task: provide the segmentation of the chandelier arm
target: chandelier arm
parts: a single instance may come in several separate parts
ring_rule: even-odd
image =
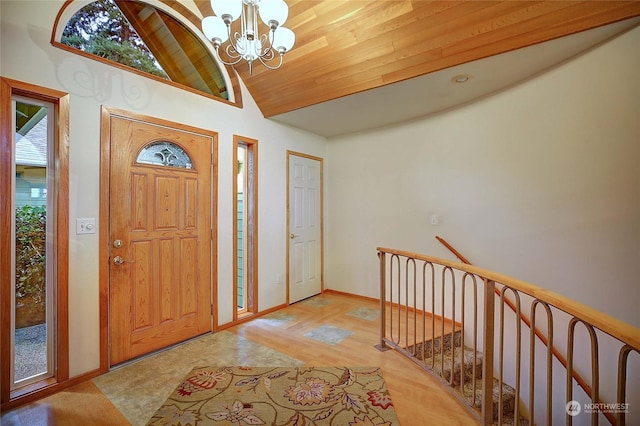
[[[233,35],[233,39],[231,36],[230,26],[228,26],[229,32],[228,44],[224,47],[225,55],[231,60],[224,60],[221,55],[218,48],[215,49],[216,56],[220,61],[226,65],[232,66],[237,64],[243,59],[242,55],[238,53],[237,46],[238,39],[242,36],[237,32]],[[234,44],[234,39],[236,40]]]
[[[228,42],[230,43],[225,47],[225,51],[227,55],[231,58],[243,57],[242,56],[242,55],[239,51],[238,47],[241,37],[240,33],[236,32],[234,35],[233,39],[229,38]]]
[[[271,49],[273,48],[273,44],[275,40],[275,29],[276,28],[272,29],[266,34],[264,34],[264,36],[267,40],[268,38],[269,45],[269,49]]]
[[[222,58],[219,53],[219,48],[216,48],[214,51],[216,58],[222,63],[229,66],[232,66],[237,64],[242,60],[242,56],[238,55],[236,56],[232,56],[227,53],[228,56],[232,58],[238,58],[234,61],[235,60],[229,61],[227,61]],[[228,50],[229,46],[226,47],[228,48],[224,50]]]
[[[270,50],[265,50],[265,52],[259,57],[262,58],[264,62],[265,61],[269,62],[275,59],[276,57],[276,52],[272,49],[268,49]]]
[[[279,56],[279,62],[276,66],[272,66],[264,60],[263,57],[258,57],[258,58],[262,64],[262,65],[271,70],[275,70],[279,68],[280,68],[283,63],[283,60],[284,54],[281,53]],[[269,61],[273,60],[273,58],[271,59],[269,59]]]
[[[268,47],[265,47],[264,52],[260,56],[264,59],[268,61],[269,61],[273,60],[276,56],[276,52],[273,48],[272,40],[269,40],[269,38],[266,34],[262,34],[260,37],[262,44]]]

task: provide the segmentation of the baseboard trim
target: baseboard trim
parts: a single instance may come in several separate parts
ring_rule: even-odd
[[[97,369],[92,371],[82,374],[61,382],[54,383],[38,389],[20,395],[0,405],[0,412],[8,411],[16,408],[22,405],[33,402],[52,395],[70,387],[89,380],[102,374],[100,370]]]

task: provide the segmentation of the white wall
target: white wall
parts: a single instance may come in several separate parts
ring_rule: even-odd
[[[435,234],[444,237],[475,265],[502,272],[558,292],[640,327],[640,311],[636,308],[640,295],[640,174],[637,167],[640,156],[640,86],[636,81],[640,68],[640,27],[531,80],[493,96],[449,112],[386,129],[330,139],[328,153],[326,282],[329,288],[378,297],[376,245],[453,258],[434,238]],[[432,213],[440,218],[437,226],[429,224]]]
[[[0,2],[1,34],[0,74],[5,77],[70,93],[70,222],[69,297],[70,375],[74,376],[99,368],[99,330],[98,235],[75,235],[76,217],[99,217],[100,111],[102,105],[126,110],[218,132],[218,267],[218,324],[230,322],[234,306],[232,298],[232,143],[234,134],[257,139],[259,148],[259,309],[264,310],[287,302],[285,284],[275,284],[277,275],[286,273],[285,245],[286,241],[286,150],[293,150],[325,158],[326,142],[324,138],[290,128],[264,119],[246,89],[242,88],[244,105],[241,109],[172,87],[53,47],[50,43],[54,20],[64,1],[4,1]]]
[[[548,288],[640,328],[640,284],[640,116],[640,86],[636,81],[640,68],[640,27],[544,74],[496,95],[448,112],[386,129],[330,139],[328,150],[326,284],[329,288],[374,297],[379,296],[377,245],[455,259],[433,236],[443,236],[473,263]],[[616,371],[617,347],[600,338],[601,374],[601,394],[608,402],[616,399],[609,372]],[[553,414],[560,423],[564,418],[564,370],[555,365]],[[574,362],[582,376],[590,378],[589,348],[579,342]],[[639,401],[640,389],[630,378],[638,376],[637,356],[629,367],[628,401]],[[554,342],[565,353],[566,333],[555,331]],[[506,382],[514,385],[512,357],[507,357]],[[582,403],[588,400],[577,390],[573,397]],[[431,225],[432,214],[438,215],[439,225]],[[565,321],[556,314],[556,329]],[[537,401],[538,410],[545,410],[542,401]],[[523,376],[525,390],[529,380]],[[539,389],[544,378],[537,379]]]

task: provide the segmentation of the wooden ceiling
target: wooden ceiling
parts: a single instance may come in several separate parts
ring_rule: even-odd
[[[264,116],[269,117],[479,59],[550,40],[640,15],[640,1],[514,1],[340,0],[285,0],[289,6],[289,18],[285,25],[296,33],[296,45],[285,55],[283,67],[273,72],[255,64],[251,76],[246,65],[235,67]],[[195,0],[196,5],[204,16],[212,15],[209,0]]]

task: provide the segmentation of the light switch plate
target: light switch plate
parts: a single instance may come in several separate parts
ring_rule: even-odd
[[[96,234],[96,225],[95,218],[77,218],[76,223],[76,234]]]

